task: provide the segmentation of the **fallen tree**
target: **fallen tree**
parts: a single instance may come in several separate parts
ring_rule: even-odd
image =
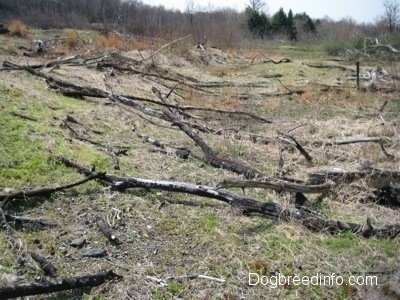
[[[206,186],[182,182],[146,179],[116,176],[116,175],[105,174],[102,178],[102,182],[113,190],[123,192],[128,189],[139,188],[143,188],[149,190],[153,189],[173,192],[190,194],[215,199],[224,202],[246,214],[257,214],[271,219],[283,221],[295,221],[311,230],[321,232],[327,232],[333,234],[348,231],[352,232],[367,238],[373,236],[395,238],[400,232],[400,224],[390,225],[384,226],[380,228],[373,228],[368,219],[365,225],[329,219],[322,215],[306,207],[299,206],[296,208],[284,208],[272,201],[266,202],[251,198],[238,195],[217,187]],[[67,158],[62,156],[57,156],[66,166],[73,167],[82,173],[87,175],[92,174],[91,169]]]

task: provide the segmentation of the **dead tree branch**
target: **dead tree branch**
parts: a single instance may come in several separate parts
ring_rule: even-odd
[[[29,251],[29,253],[35,262],[37,262],[42,270],[44,271],[44,274],[52,277],[56,277],[57,275],[57,269],[52,263],[42,256],[32,251]]]
[[[100,217],[100,218],[97,219],[96,224],[100,230],[107,238],[112,244],[117,245],[121,244],[120,240],[114,235],[110,227],[104,219]]]
[[[68,189],[82,184],[92,180],[102,178],[104,175],[104,173],[96,173],[94,174],[88,174],[88,177],[77,182],[57,187],[51,188],[44,188],[33,190],[22,191],[11,194],[5,195],[0,195],[0,201],[1,199],[0,207],[3,208],[11,201],[15,199],[23,199],[32,197],[43,196],[48,196],[56,192]]]
[[[325,183],[328,179],[336,183],[350,183],[356,180],[360,179],[364,179],[370,186],[378,188],[385,186],[391,183],[395,183],[400,185],[400,172],[396,171],[385,170],[372,168],[367,168],[366,170],[360,171],[356,171],[332,170],[309,173],[307,183],[310,184],[320,184]]]
[[[108,271],[97,274],[79,277],[75,277],[58,280],[54,282],[34,283],[22,284],[4,287],[0,287],[0,298],[5,299],[29,296],[42,294],[46,294],[68,290],[73,289],[79,289],[95,287],[100,285],[108,281],[114,280],[118,280],[122,279],[122,276],[116,274],[112,271]]]
[[[372,228],[372,226],[367,226],[328,219],[321,215],[310,210],[301,207],[292,209],[283,208],[274,202],[264,202],[251,198],[239,196],[222,189],[213,187],[182,182],[144,179],[128,177],[129,178],[106,174],[102,178],[110,184],[111,189],[122,192],[128,189],[135,188],[155,189],[159,190],[190,194],[219,200],[228,204],[246,214],[259,214],[265,217],[283,221],[294,220],[313,231],[326,232],[334,234],[346,231],[350,231],[361,235],[365,237],[375,236],[380,237],[388,237],[393,238],[400,233],[400,224],[388,225],[381,228]],[[67,165],[76,168],[81,172],[86,173],[90,172],[88,168],[63,157],[58,157]]]
[[[260,56],[265,58],[267,60],[262,62],[263,63],[267,63],[272,62],[274,64],[286,63],[291,62],[291,60],[287,58],[284,58],[278,61],[275,61],[269,58],[262,54],[259,54],[255,56],[250,63],[251,66],[254,62],[256,58],[260,57]]]
[[[174,40],[164,45],[158,49],[151,55],[148,57],[143,59],[143,61],[147,60],[154,57],[156,55],[162,50],[173,44],[177,43],[178,42],[186,39],[192,36],[192,34],[189,34],[185,36]]]
[[[249,180],[243,181],[225,180],[218,184],[219,188],[237,187],[246,188],[252,187],[253,188],[262,188],[271,189],[277,191],[297,192],[306,193],[318,193],[325,192],[336,186],[333,182],[328,182],[321,184],[317,185],[301,184],[280,179],[270,178],[262,178],[262,180],[260,181]]]
[[[278,131],[278,134],[282,135],[283,137],[287,138],[294,143],[294,145],[299,151],[306,159],[307,161],[311,162],[312,160],[312,158],[308,153],[297,141],[292,135],[286,134]],[[285,139],[284,141],[286,141]]]
[[[34,227],[44,227],[42,228],[50,227],[54,227],[58,225],[56,222],[47,220],[34,218],[25,216],[13,215],[5,214],[5,218],[8,223],[12,223],[14,227],[19,227],[23,226],[30,225]]]
[[[185,124],[177,117],[171,112],[167,111],[163,113],[168,121],[169,120],[172,124],[177,126],[197,144],[201,149],[204,155],[203,159],[205,163],[218,168],[222,168],[245,176],[245,178],[249,179],[257,177],[265,177],[262,173],[257,170],[234,161],[229,159],[218,157],[211,148],[204,141],[200,136],[195,133]]]

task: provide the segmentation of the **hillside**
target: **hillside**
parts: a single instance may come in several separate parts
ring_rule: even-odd
[[[355,80],[355,61],[349,58],[331,57],[311,46],[275,45],[257,49],[237,49],[226,51],[206,46],[203,50],[187,41],[163,41],[144,50],[124,51],[100,48],[93,41],[98,37],[92,32],[79,32],[80,41],[66,52],[49,46],[40,56],[35,53],[31,39],[56,40],[62,32],[31,30],[28,38],[0,34],[0,106],[0,189],[2,230],[0,234],[0,296],[2,288],[23,283],[49,283],[56,279],[93,275],[110,270],[122,277],[90,288],[36,296],[40,299],[238,299],[399,299],[400,171],[399,167],[400,137],[398,85],[399,64],[361,57],[361,89],[357,90]],[[249,272],[265,276],[307,276],[336,274],[347,280],[351,276],[377,276],[378,286],[335,284],[330,286],[286,284],[282,286],[249,285]],[[78,182],[87,178],[87,182],[63,189],[47,190]],[[371,74],[376,74],[376,80],[370,85]]]

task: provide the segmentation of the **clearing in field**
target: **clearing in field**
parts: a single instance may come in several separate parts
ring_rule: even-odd
[[[0,298],[37,294],[37,298],[130,299],[375,299],[399,299],[399,281],[400,183],[399,64],[360,57],[360,88],[356,86],[356,61],[348,58],[330,57],[318,49],[282,46],[224,51],[215,48],[190,44],[186,38],[153,44],[131,40],[129,49],[116,37],[102,38],[90,31],[33,31],[31,37],[55,41],[61,36],[63,43],[55,43],[37,54],[28,38],[0,34],[0,141],[0,258]]]

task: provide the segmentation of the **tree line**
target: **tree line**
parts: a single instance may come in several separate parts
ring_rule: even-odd
[[[400,11],[397,0],[385,0],[386,14],[380,23],[372,24],[357,24],[353,21],[345,19],[337,22],[328,19],[314,20],[304,12],[294,14],[291,9],[286,13],[282,8],[271,15],[267,15],[263,10],[264,2],[260,0],[250,0],[245,10],[240,12],[230,9],[202,9],[194,10],[189,1],[186,11],[168,10],[161,6],[156,7],[147,5],[138,0],[79,0],[0,0],[0,22],[7,22],[13,19],[19,19],[30,26],[44,29],[55,28],[99,29],[105,32],[117,31],[122,34],[128,34],[167,39],[172,39],[191,33],[195,42],[208,43],[218,47],[232,47],[244,41],[255,39],[286,39],[292,41],[317,40],[332,38],[343,40],[349,39],[357,35],[371,35],[381,31],[389,25],[389,29],[394,32],[397,27],[397,23],[400,19],[398,15]]]
[[[282,7],[270,18],[263,12],[248,6],[245,11],[247,19],[248,28],[254,36],[261,38],[279,36],[287,37],[290,41],[297,41],[297,36],[298,28],[307,33],[316,34],[316,25],[319,21],[314,22],[305,12],[293,15],[291,8],[287,15]]]

